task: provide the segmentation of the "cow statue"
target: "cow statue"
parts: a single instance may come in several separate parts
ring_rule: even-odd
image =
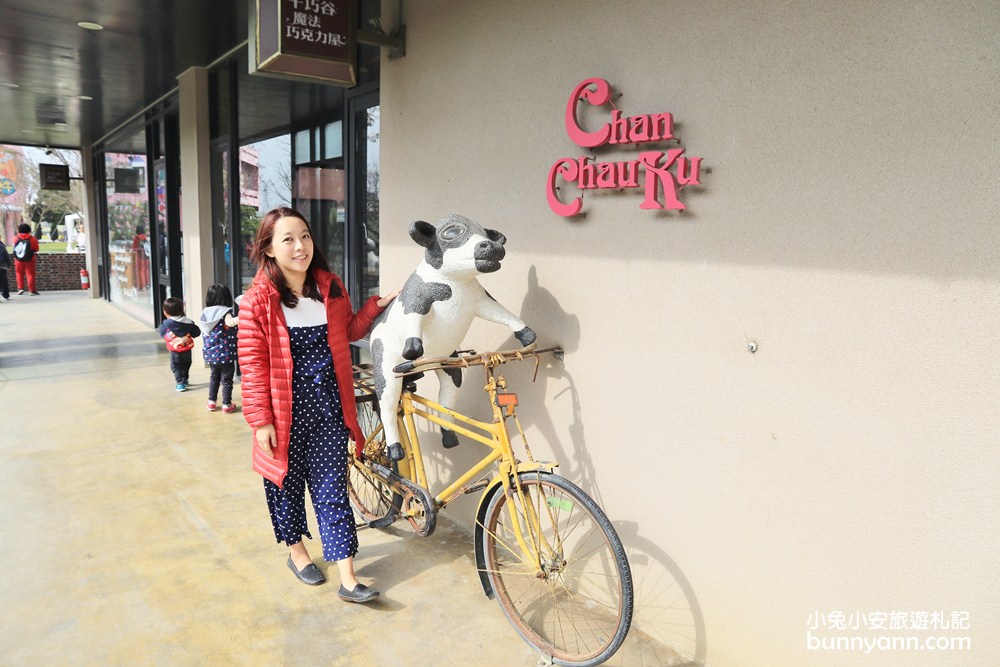
[[[535,342],[536,335],[523,321],[492,298],[477,280],[479,274],[497,272],[505,255],[506,236],[460,215],[452,214],[440,219],[437,227],[424,221],[412,222],[409,232],[412,239],[425,249],[424,259],[406,281],[399,295],[377,319],[370,336],[370,345],[376,394],[381,412],[388,456],[398,461],[404,456],[395,417],[403,383],[402,379],[394,376],[393,368],[402,363],[424,357],[446,357],[454,354],[465,336],[474,318],[478,317],[509,327],[523,347]],[[437,370],[440,386],[439,403],[452,407],[461,381],[461,369]],[[459,443],[453,430],[443,429],[443,446],[452,448]]]

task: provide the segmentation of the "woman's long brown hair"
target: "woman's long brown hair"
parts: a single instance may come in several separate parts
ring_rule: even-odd
[[[294,209],[282,206],[269,211],[262,219],[250,252],[250,260],[259,266],[258,273],[263,273],[279,292],[283,304],[291,308],[298,304],[298,298],[288,286],[283,274],[275,259],[265,254],[272,244],[275,224],[280,218],[291,217],[300,219],[305,225],[313,241],[313,255],[307,273],[302,293],[305,297],[323,302],[314,274],[316,269],[329,270],[328,262],[319,247],[310,225],[303,215]],[[336,280],[331,282],[328,297],[335,298],[342,295]]]

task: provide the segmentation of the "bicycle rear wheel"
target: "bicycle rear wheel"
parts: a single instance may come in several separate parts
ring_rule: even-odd
[[[402,497],[384,480],[370,471],[360,460],[355,459],[349,468],[347,483],[349,499],[354,510],[369,523],[391,521],[398,513],[402,503]],[[385,446],[381,420],[373,395],[358,396],[357,405],[359,424],[368,442],[364,449],[364,456],[381,464],[393,471],[397,471],[396,463],[384,456]],[[353,457],[355,445],[353,441],[348,441],[348,447]],[[375,438],[369,438],[374,432]]]
[[[483,561],[496,598],[508,619],[523,638],[552,659],[555,664],[576,667],[588,667],[603,663],[620,647],[629,629],[633,607],[633,590],[630,570],[624,549],[612,525],[598,505],[578,487],[558,475],[540,472],[518,473],[518,482],[524,494],[496,492],[491,498],[484,518]],[[511,511],[516,515],[530,548],[538,552],[538,557],[526,555],[518,543]]]

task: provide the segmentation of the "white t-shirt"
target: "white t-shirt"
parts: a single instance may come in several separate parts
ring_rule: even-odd
[[[304,327],[322,325],[327,324],[326,308],[323,302],[304,297],[300,297],[297,304],[294,308],[290,308],[282,302],[282,309],[288,327]]]

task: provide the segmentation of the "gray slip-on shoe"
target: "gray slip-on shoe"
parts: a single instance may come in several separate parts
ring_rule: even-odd
[[[360,583],[352,590],[348,590],[342,584],[339,589],[338,595],[341,599],[348,602],[361,603],[369,602],[379,596],[379,592],[371,589]]]
[[[287,564],[299,580],[308,585],[319,585],[325,582],[326,580],[323,574],[315,564],[311,563],[301,570],[297,569],[290,555]]]

